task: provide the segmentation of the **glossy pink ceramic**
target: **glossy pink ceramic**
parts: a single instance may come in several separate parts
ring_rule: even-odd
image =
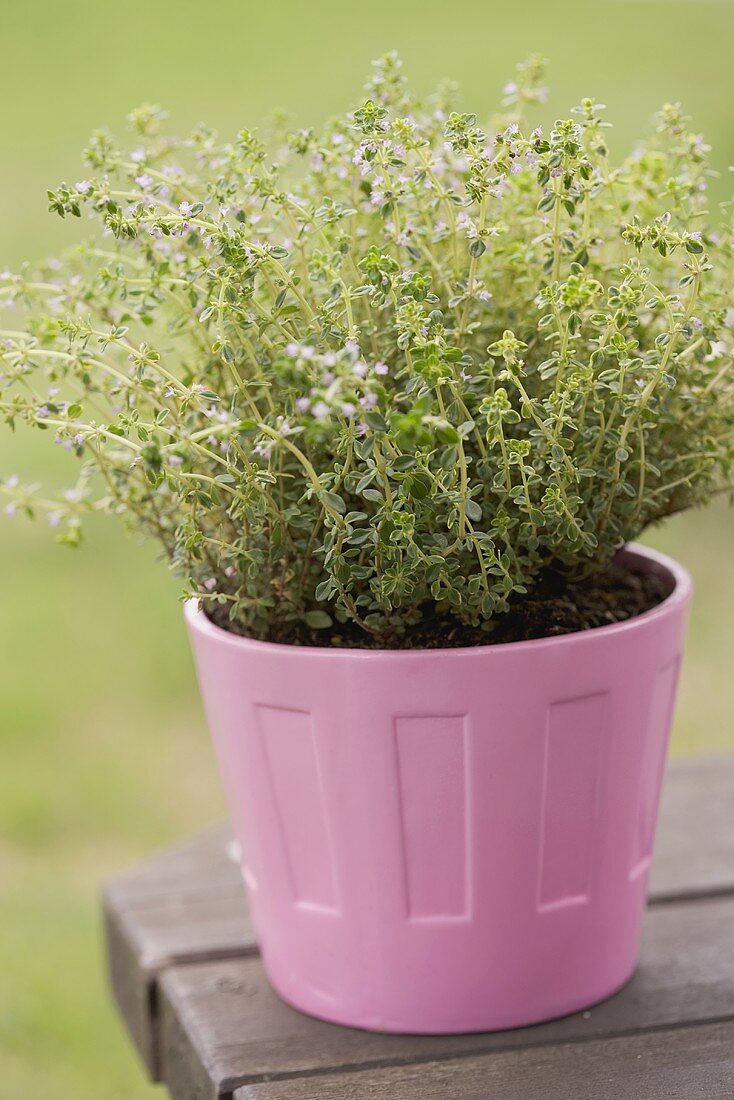
[[[360,1028],[405,1032],[454,1032],[509,1028],[580,1010],[612,993],[630,977],[635,965],[664,764],[691,591],[690,578],[678,564],[643,548],[629,548],[621,559],[668,576],[674,591],[659,607],[630,621],[577,634],[499,646],[438,651],[359,651],[273,645],[239,638],[216,627],[190,602],[187,613],[202,688],[267,973],[281,997],[307,1013]]]

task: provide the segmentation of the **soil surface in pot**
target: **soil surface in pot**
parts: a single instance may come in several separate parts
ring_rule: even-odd
[[[404,634],[373,637],[354,624],[338,624],[327,630],[312,630],[302,623],[285,622],[277,624],[266,641],[292,645],[371,649],[425,649],[452,648],[498,644],[556,636],[621,622],[652,609],[670,594],[671,586],[665,579],[653,573],[634,572],[612,564],[605,572],[582,580],[569,578],[552,569],[542,574],[531,591],[517,600],[506,613],[494,616],[490,622],[478,627],[467,626],[429,604],[424,608],[421,620],[408,628]],[[229,621],[227,606],[205,604],[204,611],[216,625],[231,632],[239,633]]]

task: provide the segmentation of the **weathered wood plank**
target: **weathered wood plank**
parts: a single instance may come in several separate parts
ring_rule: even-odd
[[[734,1026],[727,1024],[660,1031],[632,1037],[493,1054],[484,1057],[401,1067],[390,1069],[247,1086],[235,1092],[235,1100],[362,1100],[496,1100],[620,1100],[691,1100],[695,1097],[717,1100],[730,1097],[734,1075]]]
[[[661,1030],[628,1037],[494,1053],[489,1055],[346,1074],[337,1074],[245,1086],[235,1092],[233,1100],[593,1100],[731,1100],[734,1077],[734,1024],[730,1023]]]
[[[104,928],[108,979],[119,1011],[126,1025],[131,1038],[152,1080],[159,1079],[157,1030],[155,1018],[156,1012],[153,1001],[157,994],[141,966],[132,944],[126,936],[121,923],[108,911],[104,911]]]
[[[238,867],[227,855],[228,829],[223,825],[155,856],[111,880],[103,890],[110,976],[115,999],[151,1075],[157,1075],[156,1032],[157,975],[174,963],[245,956],[256,950]],[[673,763],[667,776],[652,881],[652,903],[678,898],[734,891],[734,756]]]
[[[383,1035],[338,1027],[308,1017],[286,1006],[269,988],[259,957],[173,967],[162,977],[161,1031],[163,1074],[174,1100],[211,1100],[231,1093],[236,1086],[261,1079],[329,1072],[341,1068],[354,1069],[566,1042],[584,1041],[670,1026],[718,1020],[734,1015],[734,898],[716,898],[661,906],[648,910],[641,965],[635,977],[619,994],[591,1010],[535,1027],[492,1034],[427,1037]]]
[[[237,866],[227,854],[230,832],[228,826],[220,824],[161,852],[156,853],[129,869],[108,880],[104,888],[104,897],[112,904],[122,909],[128,907],[142,914],[148,908],[154,908],[174,895],[205,894],[223,885],[240,885],[240,876]]]
[[[256,949],[239,868],[226,854],[230,831],[222,826],[148,859],[134,869],[108,881],[103,892],[103,901],[109,977],[115,999],[135,1044],[153,1080],[158,1078],[156,999],[156,977],[163,969],[176,962],[246,955]]]

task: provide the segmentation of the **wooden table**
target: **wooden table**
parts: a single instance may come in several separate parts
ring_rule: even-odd
[[[588,1011],[526,1029],[496,1033],[437,1037],[393,1036],[356,1031],[313,1020],[286,1006],[269,988],[253,937],[238,869],[227,854],[228,830],[220,826],[109,881],[104,892],[109,969],[116,1002],[152,1079],[164,1082],[174,1100],[488,1100],[730,1100],[734,1095],[734,757],[672,764],[667,777],[640,966],[634,978],[619,994]]]

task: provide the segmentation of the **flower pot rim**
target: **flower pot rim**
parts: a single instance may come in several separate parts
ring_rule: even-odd
[[[354,661],[402,661],[455,658],[463,654],[488,654],[500,652],[547,649],[579,644],[591,637],[619,635],[635,630],[638,626],[666,616],[690,600],[694,583],[688,571],[676,560],[660,552],[639,544],[628,543],[618,551],[617,558],[623,564],[635,564],[643,567],[643,571],[656,573],[670,581],[673,586],[668,596],[651,609],[616,623],[563,634],[502,643],[442,648],[380,649],[328,646],[308,646],[258,640],[233,633],[215,625],[201,609],[199,597],[186,600],[184,613],[190,629],[241,651],[250,650],[283,654],[291,652],[306,657],[328,657]]]

